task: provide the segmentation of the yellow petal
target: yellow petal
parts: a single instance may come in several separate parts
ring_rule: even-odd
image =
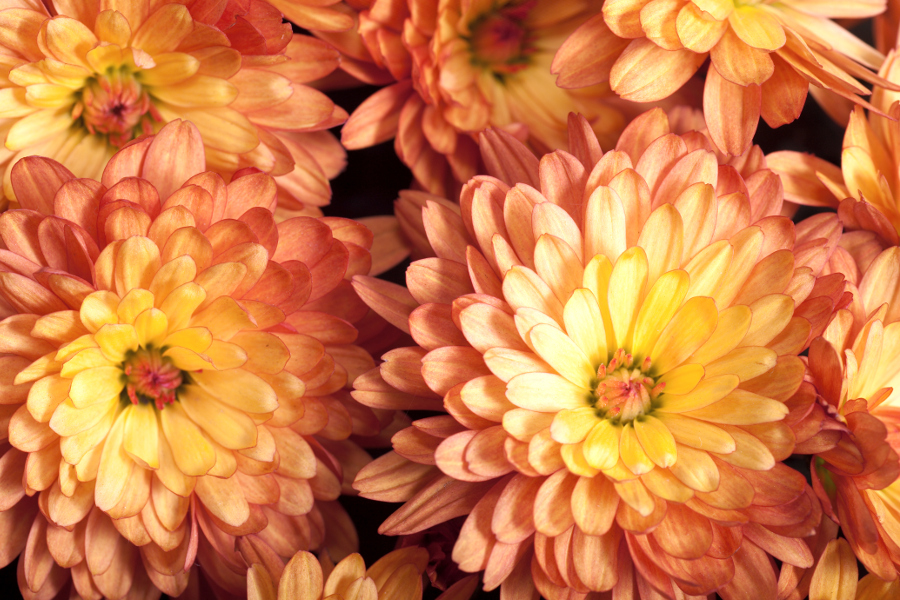
[[[117,366],[103,366],[83,370],[73,377],[69,395],[76,407],[83,408],[118,397],[124,387],[121,368]]]
[[[668,394],[678,395],[682,395],[694,390],[697,385],[705,376],[705,369],[698,364],[694,363],[684,364],[669,371],[665,374],[657,379],[657,383],[663,385],[663,391]]]
[[[159,249],[153,241],[146,237],[134,236],[124,241],[118,250],[115,271],[115,279],[116,289],[120,297],[135,288],[148,288],[160,266],[160,256]]]
[[[120,323],[134,324],[135,320],[139,314],[153,307],[154,298],[152,293],[144,289],[132,289],[120,301],[116,311]]]
[[[673,414],[658,412],[658,418],[667,428],[677,442],[700,450],[704,450],[721,454],[728,454],[733,453],[736,447],[734,439],[725,431],[719,427],[709,423],[678,414]]]
[[[721,400],[704,407],[685,413],[685,415],[715,423],[738,425],[747,425],[780,421],[789,413],[788,409],[783,403],[743,390],[737,389]]]
[[[212,335],[207,328],[200,327],[190,327],[179,330],[165,337],[162,346],[177,346],[185,348],[197,353],[202,353],[206,351],[212,343]]]
[[[681,395],[663,393],[658,399],[660,405],[657,410],[670,413],[679,413],[702,408],[720,400],[735,389],[741,381],[734,375],[723,375],[716,377],[703,379],[691,392]]]
[[[163,353],[163,356],[171,360],[173,365],[182,370],[190,372],[201,371],[205,369],[214,369],[214,365],[204,356],[186,348],[178,346],[167,348]]]
[[[662,421],[650,415],[646,415],[635,420],[633,426],[639,442],[649,458],[657,465],[662,468],[668,467],[675,462],[677,454],[675,440],[673,435]]]
[[[592,380],[596,378],[596,369],[577,345],[565,334],[556,327],[546,324],[539,324],[531,329],[530,334],[531,341],[537,353],[559,373],[579,388],[590,389]]]
[[[102,450],[94,495],[97,506],[103,510],[108,510],[115,506],[125,493],[135,464],[124,452],[123,445],[125,414],[120,414],[110,430]]]
[[[127,45],[130,40],[132,31],[128,20],[121,12],[114,10],[103,10],[97,17],[94,29],[99,40],[108,44],[123,47]]]
[[[177,52],[160,54],[154,56],[155,67],[137,72],[136,77],[143,85],[154,86],[171,85],[185,80],[194,75],[200,67],[200,61],[189,54]]]
[[[629,422],[622,430],[620,440],[619,454],[626,467],[636,475],[646,473],[653,469],[654,464],[645,451],[636,434],[634,424]]]
[[[844,538],[829,541],[814,571],[810,583],[809,600],[852,600],[856,598],[858,574],[857,562],[850,545]]]
[[[187,326],[194,312],[205,299],[206,294],[202,287],[192,282],[188,282],[174,289],[166,298],[159,307],[165,314],[168,320],[168,333],[174,332]]]
[[[680,308],[689,286],[690,279],[687,273],[681,270],[675,270],[664,274],[658,278],[651,288],[639,311],[634,334],[634,342],[632,348],[632,353],[638,365],[650,354],[663,330]]]
[[[682,7],[676,19],[676,30],[683,45],[692,51],[700,53],[707,52],[718,42],[728,25],[727,21],[714,19],[704,15],[694,3],[687,3]]]
[[[159,436],[157,416],[155,408],[149,404],[143,404],[131,405],[125,409],[126,419],[124,437],[124,449],[141,467],[152,469],[157,469],[159,465]]]
[[[108,323],[118,323],[118,317],[116,312],[119,302],[119,298],[114,293],[106,291],[99,291],[91,294],[83,300],[80,309],[80,318],[83,324],[91,333],[95,333],[104,325]]]
[[[688,300],[678,311],[662,332],[650,355],[652,368],[656,373],[663,374],[681,364],[711,336],[716,327],[718,316],[718,312],[715,303],[711,298],[695,297]]]
[[[622,428],[611,423],[605,419],[596,424],[583,443],[583,452],[588,464],[600,470],[612,468],[619,460],[619,453],[620,439]]]
[[[195,424],[199,426],[214,440],[226,448],[233,449],[243,449],[253,447],[257,441],[257,429],[255,424],[246,413],[233,408],[223,403],[201,390],[198,386],[188,385],[179,395],[180,405]]]
[[[670,471],[683,483],[694,490],[702,492],[710,492],[716,490],[719,484],[719,471],[712,459],[705,451],[696,450],[687,446],[679,446],[677,461],[670,467]]]
[[[562,444],[575,444],[584,440],[588,434],[598,422],[596,411],[593,407],[583,407],[575,409],[564,409],[555,415],[551,428],[551,437],[556,441]]]
[[[273,389],[264,380],[250,372],[243,369],[232,369],[221,371],[208,371],[193,374],[194,381],[209,394],[219,400],[240,410],[250,413],[270,413],[278,408],[278,402]]]
[[[132,46],[143,50],[151,55],[174,51],[184,38],[192,32],[194,25],[190,13],[184,6],[177,4],[169,4],[162,6],[151,14],[134,33],[131,42]]]
[[[154,296],[156,302],[160,303],[176,288],[188,282],[193,281],[197,274],[197,267],[196,263],[190,255],[181,255],[165,263],[154,276],[152,281],[148,289]]]
[[[737,6],[729,16],[728,20],[732,29],[743,42],[754,48],[773,51],[782,47],[785,43],[786,39],[784,31],[780,23],[766,10],[760,7],[750,6]]]
[[[24,150],[38,143],[61,133],[70,127],[73,123],[68,105],[58,108],[40,110],[16,121],[7,133],[6,142],[6,148],[12,151]]]
[[[649,268],[645,252],[641,247],[637,246],[628,249],[621,255],[613,268],[609,281],[608,302],[613,331],[616,342],[615,347],[629,347],[632,337],[635,320],[644,295],[644,291],[647,281]]]
[[[566,408],[573,409],[588,406],[589,390],[574,385],[565,378],[555,374],[545,373],[525,373],[515,377],[509,381],[507,389],[507,396],[510,401],[520,407],[539,412],[555,412]]]
[[[192,422],[178,402],[165,407],[160,413],[161,425],[167,441],[172,450],[174,462],[184,475],[195,476],[200,476],[205,474],[214,466],[216,457],[215,452],[198,427]]]
[[[617,349],[615,334],[613,328],[608,301],[609,283],[612,271],[612,265],[607,257],[599,255],[592,258],[585,267],[582,285],[591,292],[598,301],[601,314],[603,318],[606,340],[607,351]]]
[[[587,357],[589,362],[595,369],[608,361],[608,352],[606,344],[606,335],[604,323],[597,299],[588,289],[580,288],[575,290],[564,308],[564,320],[566,331],[569,337],[582,351]]]
[[[99,345],[101,350],[105,356],[114,362],[120,362],[124,361],[126,353],[137,349],[139,341],[134,326],[125,324],[106,324],[94,335],[95,339]]]
[[[140,345],[145,348],[151,346],[159,348],[165,338],[168,327],[168,320],[164,312],[156,308],[150,308],[137,315],[134,321],[134,328]]]
[[[202,106],[207,107],[222,107],[227,106],[233,102],[237,96],[237,89],[230,83],[220,78],[203,75],[196,75],[180,83],[155,87],[151,91],[152,96],[173,106],[190,107]]]

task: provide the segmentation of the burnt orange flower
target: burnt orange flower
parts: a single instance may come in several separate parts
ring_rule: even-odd
[[[299,552],[284,566],[280,576],[275,577],[260,564],[254,564],[247,570],[248,596],[256,600],[384,600],[392,599],[421,600],[423,592],[422,574],[428,561],[428,553],[422,548],[411,547],[392,551],[366,568],[363,558],[358,554],[351,554],[335,565],[325,558],[321,562],[309,552]]]
[[[603,143],[611,146],[624,124],[621,114],[602,100],[609,95],[606,85],[573,92],[556,87],[548,69],[554,53],[565,36],[583,22],[601,3],[595,0],[559,11],[551,0],[454,1],[437,4],[430,0],[373,0],[357,13],[358,30],[339,34],[315,32],[341,50],[343,68],[366,83],[391,84],[371,96],[351,116],[342,132],[342,143],[350,149],[367,147],[394,138],[397,154],[412,171],[418,182],[430,192],[445,195],[475,174],[479,159],[473,135],[490,126],[509,128],[541,149],[560,147],[565,139],[565,115],[572,110],[587,116]]]
[[[80,179],[49,158],[28,157],[12,168],[11,183],[21,206],[1,215],[0,338],[6,393],[3,406],[9,426],[9,444],[3,456],[2,526],[11,559],[24,550],[19,565],[22,591],[50,597],[70,579],[81,598],[122,598],[131,590],[158,590],[177,597],[188,583],[188,570],[198,557],[208,578],[229,594],[245,593],[245,560],[259,555],[290,556],[299,548],[329,546],[338,557],[354,550],[353,527],[335,501],[343,486],[369,457],[346,440],[351,434],[376,435],[381,425],[373,412],[354,403],[344,387],[374,364],[366,351],[355,345],[357,321],[367,312],[344,277],[368,272],[371,235],[362,225],[344,219],[299,217],[276,223],[273,216],[278,191],[272,176],[251,169],[228,182],[204,168],[203,143],[195,125],[178,120],[116,153],[99,180]],[[325,523],[348,533],[344,540],[329,538]]]
[[[795,446],[785,402],[801,384],[805,368],[797,354],[826,327],[835,306],[845,302],[841,276],[817,277],[837,239],[804,240],[789,220],[780,216],[779,180],[761,166],[745,179],[734,166],[721,164],[702,135],[674,135],[660,110],[626,128],[615,150],[603,153],[586,120],[571,118],[569,152],[555,151],[538,159],[509,134],[493,129],[482,135],[481,150],[491,175],[476,177],[465,186],[458,206],[427,201],[421,217],[435,257],[414,262],[407,272],[407,289],[360,277],[354,283],[368,305],[412,335],[418,346],[390,351],[381,366],[356,380],[354,398],[370,406],[443,410],[446,415],[421,419],[392,438],[394,450],[363,468],[354,484],[365,497],[406,503],[381,526],[383,534],[409,534],[461,515],[468,515],[452,553],[463,572],[483,571],[484,587],[517,597],[538,593],[552,600],[611,590],[615,597],[638,598],[652,592],[667,598],[717,593],[724,598],[775,598],[777,578],[769,557],[803,568],[814,564],[809,547],[799,539],[812,534],[822,515],[818,500],[802,476],[782,463]]]
[[[900,411],[896,390],[900,388],[900,285],[896,274],[900,265],[900,249],[892,247],[876,257],[862,277],[851,309],[841,310],[822,336],[812,343],[809,354],[809,372],[817,397],[810,416],[799,423],[797,429],[811,433],[797,446],[797,452],[813,454],[813,481],[826,513],[837,522],[855,554],[870,573],[888,581],[896,579],[900,562],[900,494],[898,451],[900,447]],[[815,428],[810,423],[822,423]]]
[[[825,3],[788,0],[782,2],[722,0],[608,0],[602,10],[570,36],[557,53],[551,69],[560,76],[556,83],[568,89],[608,82],[614,92],[628,100],[643,102],[665,99],[687,82],[710,57],[702,103],[712,138],[721,150],[738,155],[750,147],[760,116],[773,128],[797,119],[811,83],[859,103],[868,91],[858,80],[884,83],[870,71],[878,68],[885,57],[834,22],[830,18],[867,17],[884,12],[885,0],[851,0]]]
[[[241,168],[254,167],[276,176],[287,208],[324,205],[331,199],[328,182],[343,166],[343,150],[325,130],[341,122],[347,115],[324,95],[302,83],[322,77],[337,67],[338,55],[319,40],[293,34],[278,10],[262,0],[237,3],[224,0],[179,2],[138,0],[120,3],[0,2],[0,39],[6,58],[0,93],[0,130],[5,149],[1,157],[4,204],[14,199],[9,167],[24,156],[39,155],[56,159],[77,176],[98,179],[111,155],[134,137],[155,132],[172,119],[192,120],[203,135],[208,167],[227,178]]]

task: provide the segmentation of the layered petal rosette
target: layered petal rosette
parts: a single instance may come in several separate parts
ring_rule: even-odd
[[[417,181],[429,192],[446,195],[478,172],[478,155],[474,135],[488,127],[507,127],[542,149],[560,147],[565,141],[565,115],[572,110],[586,115],[603,142],[611,145],[625,124],[621,113],[603,100],[610,95],[607,86],[571,91],[555,87],[549,67],[554,53],[565,37],[588,18],[591,10],[599,10],[599,0],[567,5],[565,11],[550,0],[453,1],[436,3],[431,0],[376,0],[356,3],[364,7],[356,14],[357,30],[343,33],[315,32],[342,52],[342,68],[364,82],[385,85],[353,112],[342,132],[342,141],[348,149],[364,148],[394,138],[397,155],[412,171]]]
[[[329,181],[343,166],[344,152],[326,129],[342,122],[347,115],[323,94],[303,84],[328,74],[338,65],[337,53],[313,38],[294,35],[278,10],[263,0],[243,2],[193,0],[189,2],[112,1],[95,2],[0,2],[0,42],[4,75],[0,84],[0,135],[5,147],[0,159],[5,203],[15,199],[9,169],[22,156],[39,155],[56,159],[77,176],[98,179],[111,155],[134,137],[155,132],[172,119],[192,120],[203,135],[208,167],[227,178],[238,169],[252,166],[278,177],[286,208],[299,209],[305,206],[295,196],[316,207],[330,201]]]
[[[78,178],[51,159],[28,157],[13,167],[11,182],[21,207],[0,215],[0,291],[3,410],[9,430],[0,469],[4,485],[0,503],[6,563],[19,555],[19,584],[26,597],[52,597],[69,583],[81,598],[179,596],[188,584],[188,571],[198,560],[214,590],[245,594],[247,565],[291,556],[299,548],[330,547],[336,557],[355,550],[353,525],[335,501],[343,486],[369,457],[346,439],[352,434],[375,436],[382,425],[371,410],[355,404],[344,387],[375,363],[357,345],[354,324],[367,313],[344,277],[369,271],[371,233],[351,220],[298,217],[275,224],[277,189],[273,177],[250,168],[228,182],[204,168],[204,146],[196,127],[179,120],[119,151],[107,166],[100,181]],[[326,522],[342,535],[328,534]]]
[[[797,447],[798,452],[814,455],[812,465],[814,487],[821,499],[826,513],[838,524],[856,556],[870,573],[886,581],[896,581],[900,562],[900,484],[897,452],[900,448],[900,402],[897,391],[900,387],[900,284],[896,275],[900,259],[900,248],[892,247],[879,254],[864,273],[850,309],[841,310],[822,336],[812,343],[809,354],[810,378],[817,401],[808,417],[798,423],[798,438],[807,437]]]
[[[376,311],[409,332],[418,345],[388,352],[381,366],[356,380],[354,397],[369,406],[441,411],[448,414],[421,419],[392,438],[394,450],[363,468],[354,484],[365,497],[406,503],[381,526],[383,534],[409,534],[467,514],[452,555],[463,571],[483,571],[484,586],[515,597],[584,598],[611,591],[615,598],[680,597],[717,593],[724,598],[775,598],[777,575],[769,556],[798,567],[813,566],[813,554],[802,538],[812,535],[823,513],[804,477],[782,463],[795,447],[786,401],[800,387],[806,367],[797,355],[826,327],[835,307],[846,303],[841,275],[818,276],[837,239],[802,237],[780,212],[781,183],[761,162],[746,179],[733,165],[720,164],[703,134],[669,134],[668,121],[650,116],[627,128],[615,150],[603,153],[585,120],[571,118],[569,152],[555,151],[538,159],[510,135],[494,129],[482,135],[481,150],[492,176],[477,176],[465,186],[458,205],[426,201],[421,219],[436,257],[415,261],[407,272],[408,290],[364,277],[354,279],[360,294]]]
[[[885,56],[854,36],[831,19],[870,17],[885,11],[885,0],[854,0],[827,2],[748,0],[608,0],[598,12],[567,39],[556,55],[551,69],[560,76],[556,83],[568,89],[606,82],[623,99],[640,102],[662,100],[683,86],[709,58],[703,97],[704,112],[713,139],[720,150],[739,155],[750,147],[760,116],[773,128],[791,122],[799,116],[809,90],[829,90],[856,103],[867,104],[859,96],[871,93],[860,81],[885,83],[871,71],[878,70]]]
[[[423,582],[422,574],[428,562],[428,552],[421,548],[410,547],[392,551],[375,562],[367,568],[362,557],[355,553],[348,556],[335,565],[325,555],[320,560],[308,552],[299,552],[283,567],[283,571],[273,579],[272,573],[260,564],[253,564],[248,571],[248,597],[261,600],[422,600]]]

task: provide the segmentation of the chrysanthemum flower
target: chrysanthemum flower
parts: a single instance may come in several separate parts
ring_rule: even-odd
[[[773,170],[781,174],[785,187],[785,199],[795,204],[836,209],[848,232],[841,241],[842,266],[849,278],[858,284],[858,277],[881,251],[900,242],[900,177],[898,173],[900,154],[895,146],[900,127],[897,122],[871,112],[867,116],[858,106],[850,115],[844,138],[840,168],[814,155],[791,151],[779,151],[766,156]],[[876,87],[871,102],[879,112],[891,115],[895,120],[900,114],[900,107],[892,106],[900,97],[896,92]],[[880,75],[895,83],[900,81],[900,62],[892,51],[881,68]]]
[[[367,147],[394,138],[397,154],[427,191],[446,195],[475,174],[479,158],[473,135],[490,126],[513,129],[541,148],[560,147],[565,139],[565,115],[572,110],[586,115],[604,143],[611,146],[624,124],[621,114],[601,99],[610,95],[606,86],[569,92],[555,86],[548,67],[560,42],[589,16],[591,8],[599,9],[599,1],[568,5],[563,11],[551,0],[476,2],[449,1],[436,4],[431,0],[378,0],[360,3],[369,7],[358,13],[358,31],[337,34],[315,32],[342,51],[342,68],[367,83],[391,84],[374,94],[355,111],[342,130],[342,141],[348,149]]]
[[[428,552],[421,548],[411,547],[392,551],[374,563],[367,570],[363,558],[358,554],[351,554],[335,565],[326,560],[320,561],[309,552],[299,552],[289,561],[278,579],[273,580],[272,574],[258,564],[252,565],[247,571],[248,597],[254,600],[383,600],[421,600],[423,592],[422,574],[428,561]]]
[[[876,257],[862,278],[850,310],[841,310],[822,336],[812,343],[809,354],[809,369],[816,399],[809,417],[798,423],[798,439],[803,429],[813,434],[797,445],[797,451],[814,455],[812,466],[814,486],[827,514],[837,522],[856,555],[870,573],[888,581],[896,579],[900,562],[900,484],[897,452],[900,448],[900,317],[900,286],[897,275],[900,264],[900,248],[892,247]]]
[[[346,440],[351,434],[377,435],[381,424],[372,411],[353,402],[344,386],[374,365],[367,352],[356,346],[354,325],[367,311],[344,277],[368,272],[371,235],[362,225],[344,219],[299,217],[275,224],[276,184],[269,175],[250,169],[228,182],[204,168],[203,143],[195,126],[179,120],[119,151],[105,168],[101,181],[78,179],[53,160],[30,156],[13,167],[11,182],[21,207],[0,215],[0,313],[0,347],[9,445],[2,458],[2,528],[9,561],[24,550],[19,565],[22,591],[50,598],[70,579],[81,598],[122,598],[132,590],[179,595],[188,583],[187,571],[197,558],[217,588],[233,594],[245,593],[246,556],[290,556],[298,549],[329,545],[338,557],[354,550],[353,526],[334,501],[368,456]],[[346,533],[343,540],[329,539],[325,523]]]
[[[785,402],[801,384],[805,367],[797,355],[827,324],[835,306],[845,301],[841,276],[817,277],[836,239],[795,240],[795,227],[780,211],[780,184],[770,171],[745,179],[734,166],[719,164],[702,135],[672,135],[667,120],[650,116],[627,128],[616,149],[603,154],[586,121],[572,117],[568,152],[555,151],[538,159],[508,134],[494,129],[483,135],[481,149],[492,177],[476,177],[464,187],[459,206],[427,202],[422,219],[436,257],[414,262],[407,274],[408,289],[360,277],[354,283],[369,305],[410,334],[419,346],[389,351],[380,367],[357,379],[354,397],[369,406],[447,411],[445,415],[422,419],[393,437],[394,451],[363,468],[354,484],[365,497],[406,503],[381,526],[384,534],[408,534],[468,514],[452,555],[463,571],[482,571],[486,590],[500,586],[514,598],[538,592],[551,600],[613,590],[615,597],[703,595],[716,591],[724,598],[775,598],[776,575],[768,556],[799,567],[812,566],[812,554],[801,538],[811,535],[821,516],[819,503],[801,475],[782,464],[795,445]]]
[[[227,178],[241,168],[254,167],[278,177],[287,208],[303,208],[297,197],[314,206],[330,201],[329,179],[342,168],[344,155],[336,141],[324,130],[341,122],[347,115],[323,94],[302,84],[330,73],[337,66],[338,54],[318,40],[294,35],[279,11],[263,0],[237,3],[224,0],[183,2],[136,0],[123,3],[0,2],[0,40],[5,58],[0,91],[0,136],[6,148],[0,157],[5,203],[15,198],[9,168],[23,156],[40,155],[56,159],[77,176],[98,179],[111,155],[134,137],[158,131],[166,123],[177,118],[193,121],[203,135],[208,167]]]
[[[653,138],[668,134],[680,134],[689,151],[703,149],[714,154],[720,165],[725,166],[725,174],[729,179],[733,177],[732,170],[746,183],[748,203],[742,203],[739,211],[742,222],[748,217],[755,220],[767,215],[784,214],[786,209],[783,203],[782,187],[778,178],[768,167],[766,158],[758,146],[753,146],[741,155],[731,156],[718,151],[709,136],[702,113],[699,109],[681,105],[665,110],[658,108],[647,111],[633,119],[629,125],[631,140],[622,144],[632,144],[636,162]],[[439,196],[418,190],[401,190],[395,204],[395,213],[401,230],[408,241],[414,259],[435,256],[435,252],[428,239],[423,218],[423,209],[430,204],[440,204],[453,211],[455,203]],[[582,138],[576,137],[568,139],[561,149],[574,154],[584,151]]]
[[[773,128],[790,122],[800,115],[810,84],[827,89],[856,102],[865,103],[859,96],[870,92],[856,80],[884,82],[869,70],[877,70],[885,57],[834,22],[830,18],[869,17],[885,11],[885,0],[849,0],[836,3],[813,3],[801,1],[676,0],[648,2],[644,0],[608,0],[602,10],[569,37],[558,52],[551,68],[560,75],[556,83],[568,89],[608,82],[613,91],[629,101],[648,102],[666,98],[688,81],[709,57],[711,61],[706,77],[703,105],[710,132],[717,146],[730,154],[740,154],[750,147],[760,116]]]

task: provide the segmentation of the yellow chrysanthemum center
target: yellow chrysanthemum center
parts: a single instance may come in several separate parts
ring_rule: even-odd
[[[73,120],[83,119],[84,127],[92,134],[105,134],[113,146],[120,147],[138,135],[153,133],[152,121],[162,121],[161,117],[151,101],[148,93],[126,67],[114,68],[110,67],[106,74],[97,76],[87,81],[80,98],[73,107],[72,116]]]
[[[471,35],[469,39],[472,55],[472,65],[489,69],[498,77],[516,72],[529,65],[529,55],[533,53],[533,37],[525,27],[523,22],[535,4],[535,0],[506,6],[481,15],[470,24]]]
[[[596,402],[595,407],[605,412],[605,417],[623,421],[631,421],[651,410],[653,400],[658,397],[666,383],[656,384],[653,378],[647,375],[651,362],[649,356],[638,368],[633,365],[633,356],[620,347],[608,363],[600,366],[597,371],[598,383],[595,389]]]
[[[185,378],[183,372],[175,366],[170,358],[163,356],[160,350],[150,347],[127,352],[122,368],[125,387],[125,396],[131,403],[136,405],[140,403],[146,404],[152,402],[158,410],[162,410],[167,404],[173,403],[176,399],[176,391],[182,384]]]

